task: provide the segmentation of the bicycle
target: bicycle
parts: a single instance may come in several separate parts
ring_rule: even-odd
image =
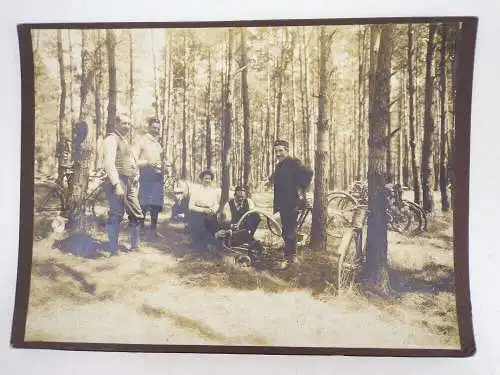
[[[62,170],[62,175],[58,179],[47,177],[36,176],[34,183],[34,216],[44,218],[52,223],[62,217],[67,217],[70,206],[70,189],[74,172],[73,166],[65,166]],[[103,185],[105,181],[105,174],[103,170],[99,170],[89,176],[89,182],[86,194],[83,199],[86,204],[86,209],[83,216],[87,219],[87,216],[90,212],[91,220],[85,220],[85,224],[96,224],[100,226],[100,217],[103,213],[102,210],[107,209],[107,199],[103,189]],[[38,240],[41,236],[37,232],[35,236]]]
[[[368,206],[364,205],[357,205],[352,211],[352,217],[350,223],[350,229],[344,232],[338,248],[338,255],[336,287],[338,296],[345,290],[348,290],[358,281],[361,270],[366,260],[366,243],[365,239],[367,235],[367,230]]]
[[[281,224],[272,215],[256,209],[246,212],[236,224],[232,225],[230,230],[225,232],[222,239],[222,248],[231,254],[232,261],[241,267],[248,267],[255,263],[271,263],[283,261],[283,249],[284,243],[282,237],[282,231]],[[255,238],[260,245],[256,248],[251,248],[251,244],[235,245],[231,242],[231,236],[233,232],[236,232],[245,227],[244,225],[247,219],[251,215],[256,215],[259,219],[259,224],[255,233]],[[308,237],[304,231],[303,224],[313,208],[307,205],[299,209],[297,221],[297,250],[307,245]]]
[[[410,235],[414,235],[427,230],[427,218],[422,208],[413,202],[402,198],[401,192],[397,186],[386,186],[388,201],[387,217],[389,230]],[[328,197],[329,228],[333,228],[332,232],[337,238],[344,228],[349,225],[349,218],[344,215],[358,205],[368,205],[368,193],[367,184],[359,181],[356,181],[348,192],[337,191],[329,194]]]

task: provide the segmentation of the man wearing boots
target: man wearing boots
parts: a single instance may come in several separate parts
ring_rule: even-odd
[[[280,267],[284,269],[296,262],[297,232],[297,223],[299,210],[306,202],[306,198],[305,191],[311,182],[313,175],[313,171],[302,164],[299,159],[289,156],[289,146],[287,141],[281,140],[277,140],[274,144],[274,148],[277,161],[274,173],[271,178],[274,188],[273,210],[275,214],[279,213],[281,219],[282,231],[282,236],[285,244],[284,253],[285,260]]]
[[[139,187],[139,201],[145,217],[149,211],[151,219],[150,234],[153,238],[158,237],[157,228],[158,218],[159,214],[162,210],[164,202],[164,175],[162,165],[163,150],[159,140],[160,132],[160,120],[151,117],[148,121],[148,133],[138,139],[134,146],[134,151],[138,159],[138,165],[140,170]]]
[[[103,163],[107,178],[104,188],[109,204],[107,227],[109,242],[109,249],[114,256],[118,253],[118,240],[123,214],[127,213],[129,222],[131,250],[137,250],[140,242],[139,237],[139,225],[143,222],[144,218],[138,199],[138,194],[139,172],[135,155],[131,146],[127,138],[130,131],[131,121],[125,116],[116,116],[115,125],[113,131],[103,140]]]

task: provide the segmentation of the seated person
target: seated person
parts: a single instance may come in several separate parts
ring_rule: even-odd
[[[254,237],[255,232],[261,219],[257,213],[248,214],[237,230],[233,230],[244,214],[251,210],[255,210],[255,205],[253,201],[247,197],[246,190],[241,186],[237,186],[234,193],[234,197],[227,202],[221,214],[220,221],[220,230],[216,233],[216,237],[230,239],[232,246],[239,246],[243,244],[247,244],[253,246],[258,245]]]
[[[220,201],[220,191],[212,186],[214,176],[211,171],[206,170],[200,173],[199,177],[201,181],[201,185],[192,185],[190,189],[188,208],[187,226],[192,240],[192,248],[196,250],[205,250],[211,246],[217,245],[213,235],[217,229],[218,226],[216,213],[218,209]]]

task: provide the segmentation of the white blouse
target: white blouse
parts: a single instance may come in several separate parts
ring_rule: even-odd
[[[203,185],[190,183],[189,186],[189,211],[200,212],[204,212],[208,208],[215,212],[218,210],[220,202],[221,196],[221,192],[219,188],[211,187],[204,187]]]

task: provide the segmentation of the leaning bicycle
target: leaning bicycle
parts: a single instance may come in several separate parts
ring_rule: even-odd
[[[42,232],[51,230],[43,224],[50,225],[54,230],[54,225],[66,222],[60,218],[67,217],[70,206],[70,188],[74,174],[73,166],[68,166],[62,170],[61,176],[57,179],[37,176],[34,182],[34,215],[38,222],[36,226],[42,226],[35,234],[36,239],[43,237]],[[101,226],[107,211],[107,199],[103,187],[105,179],[105,173],[101,170],[99,170],[90,176],[87,191],[83,199],[85,200],[85,212],[83,216],[86,221],[87,227],[97,227]]]
[[[344,232],[338,248],[337,276],[336,283],[337,294],[341,294],[343,291],[348,290],[358,281],[363,266],[366,261],[366,243],[367,231],[368,205],[358,205],[351,210],[352,215],[350,228]]]

